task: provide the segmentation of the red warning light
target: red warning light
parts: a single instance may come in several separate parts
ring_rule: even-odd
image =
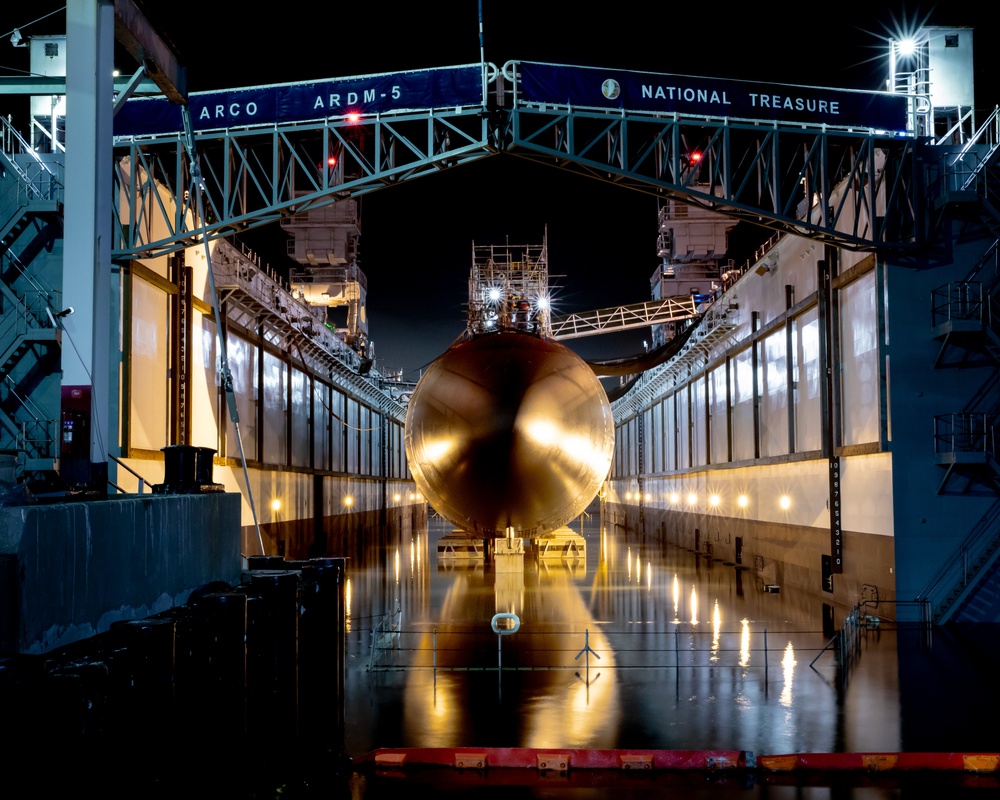
[[[327,165],[328,167],[332,168],[336,166],[337,160],[336,156],[328,156]]]
[[[359,122],[361,117],[360,113],[356,112],[349,112],[346,116],[347,121],[350,123],[355,124]]]
[[[690,153],[689,159],[691,163],[695,163],[699,162],[702,158],[702,153],[699,151],[694,151]]]

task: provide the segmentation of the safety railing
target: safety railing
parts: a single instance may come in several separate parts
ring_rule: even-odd
[[[995,432],[995,418],[990,414],[978,412],[959,412],[947,414],[936,415],[934,419],[934,451],[936,455],[947,454],[965,454],[978,453],[992,457],[996,457]]]
[[[700,630],[682,623],[674,623],[671,630],[641,631],[605,628],[580,630],[549,625],[541,632],[536,624],[526,627],[510,626],[500,613],[492,623],[476,627],[465,625],[432,625],[403,629],[393,626],[393,615],[385,615],[371,630],[371,654],[368,671],[496,672],[541,671],[572,671],[583,680],[585,672],[615,670],[668,672],[679,678],[682,673],[730,668],[761,674],[766,684],[772,670],[786,669],[791,662],[803,663],[807,657],[811,668],[822,654],[832,650],[838,653],[838,679],[846,679],[851,666],[861,653],[869,630],[892,622],[862,612],[860,606],[853,608],[840,633],[830,641],[819,631]]]
[[[402,614],[401,609],[398,604],[393,612],[385,612],[371,630],[371,636],[368,671],[373,671],[392,651],[398,651]]]
[[[988,295],[984,294],[982,283],[970,281],[948,282],[932,291],[931,325],[935,327],[946,322],[978,322],[985,326],[991,322],[991,308]]]
[[[55,158],[63,158],[58,154],[50,158],[39,155],[11,124],[8,120],[0,118],[0,161],[20,178],[15,184],[10,196],[0,198],[0,222],[9,218],[6,214],[6,209],[14,202],[22,203],[31,199],[60,200],[63,194],[64,186],[61,176],[62,170],[61,163]]]
[[[148,481],[141,475],[117,457],[109,453],[108,457],[114,461],[119,466],[137,479],[137,494],[143,494]],[[109,480],[108,484],[122,494],[129,494],[126,490]]]
[[[12,417],[0,411],[0,426],[7,432],[0,431],[0,442],[8,437],[13,444],[12,449],[22,454],[29,459],[53,460],[56,456],[56,440],[57,420],[48,417],[26,394],[22,393],[10,375],[4,374],[2,378],[7,395],[17,401],[18,411],[17,417]],[[24,462],[20,462],[19,468],[24,468]]]
[[[949,609],[958,595],[965,589],[978,571],[984,567],[988,560],[996,557],[1000,532],[1000,501],[994,502],[969,534],[943,563],[916,597],[916,601],[923,604],[924,616],[928,623],[938,623],[940,615]]]

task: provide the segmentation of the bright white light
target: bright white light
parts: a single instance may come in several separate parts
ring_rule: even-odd
[[[749,503],[749,498],[745,495],[740,495],[737,499],[737,505],[741,508],[746,508]]]
[[[669,502],[673,505],[677,505],[680,500],[679,494],[675,492],[670,494],[669,498]]]
[[[712,494],[709,498],[709,505],[712,507],[718,507],[721,502],[721,497],[717,494]]]
[[[687,501],[688,505],[692,506],[696,505],[697,501],[697,495],[694,493],[689,493],[687,497]]]
[[[500,290],[494,287],[489,289],[488,297],[491,301],[495,302],[499,300],[501,296]]]
[[[897,46],[899,54],[902,56],[909,56],[916,52],[916,41],[910,37],[899,42]]]
[[[539,297],[537,303],[537,308],[544,310],[549,308],[549,302],[548,298],[544,297]]]
[[[434,463],[443,458],[455,448],[455,440],[447,438],[442,438],[438,439],[427,439],[424,443],[422,456],[427,462]]]
[[[791,498],[786,495],[782,495],[779,500],[779,505],[782,510],[788,510],[791,505]]]
[[[556,443],[561,431],[555,423],[550,420],[533,420],[524,426],[524,432],[526,436],[536,443],[544,447],[549,447]]]

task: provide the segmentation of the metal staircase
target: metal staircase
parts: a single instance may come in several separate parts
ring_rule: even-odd
[[[60,397],[60,332],[53,315],[61,309],[60,292],[56,290],[59,272],[50,272],[45,256],[62,234],[62,164],[37,154],[2,120],[4,127],[0,152],[0,452],[14,459],[14,476],[19,479],[25,474],[57,470]]]
[[[963,281],[947,283],[932,292],[932,336],[941,343],[934,368],[987,369],[989,376],[961,411],[934,417],[934,450],[936,463],[945,469],[938,494],[985,494],[998,499],[917,597],[926,604],[929,620],[939,624],[949,620],[994,621],[1000,619],[1000,464],[997,459],[996,426],[1000,413],[1000,257],[1000,239],[995,240]],[[950,172],[945,172],[934,206],[940,209],[946,205],[964,210],[966,219],[983,225],[995,237],[1000,235],[1000,161],[995,127],[998,119],[996,110],[983,127],[988,144],[969,143],[951,161]]]

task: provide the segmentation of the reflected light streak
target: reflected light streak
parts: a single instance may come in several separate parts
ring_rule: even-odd
[[[400,552],[398,546],[394,552],[394,570],[393,568],[395,582],[398,586],[399,581],[400,567]]]
[[[438,675],[435,682],[435,690],[433,694],[432,701],[424,717],[424,723],[433,740],[444,745],[450,744],[454,737],[454,731],[461,725],[462,709],[456,705],[455,698],[456,691],[454,679],[450,676],[444,675]]]
[[[630,546],[627,550],[627,578],[629,582],[631,582],[632,574],[632,557],[631,550]]]
[[[721,615],[718,600],[716,600],[713,611],[712,619],[713,625],[713,631],[712,654],[710,660],[714,662],[719,660],[719,653],[721,626]]]
[[[696,588],[692,585],[691,596],[691,625],[698,625],[698,601],[696,592]]]
[[[651,566],[650,562],[647,562],[646,570],[647,582],[647,590],[651,590]]]
[[[673,599],[674,621],[679,623],[679,581],[676,573],[673,578]]]
[[[748,619],[744,618],[741,622],[740,657],[738,662],[741,667],[745,667],[749,665],[750,659],[750,632]]]
[[[789,641],[785,648],[784,655],[782,662],[784,685],[779,701],[784,706],[789,708],[792,704],[792,688],[794,669],[796,662],[792,643]]]
[[[540,419],[533,419],[524,425],[523,431],[526,438],[543,447],[556,449],[562,452],[570,463],[586,463],[595,473],[600,473],[607,469],[607,458],[605,450],[599,446],[589,437],[571,433],[550,420]]]
[[[350,577],[348,577],[345,582],[345,610],[347,622],[347,630],[350,630],[352,592],[352,586]]]
[[[455,439],[443,438],[436,440],[428,440],[424,442],[422,456],[423,462],[431,464],[435,464],[451,451],[455,448]]]

